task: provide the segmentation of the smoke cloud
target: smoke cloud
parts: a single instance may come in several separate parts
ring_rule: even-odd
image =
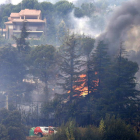
[[[102,0],[69,0],[67,1],[72,2],[78,7],[79,7],[83,4],[81,3],[94,3],[95,7],[100,9],[102,7],[99,7],[105,3],[106,3],[107,8],[105,9],[107,10],[103,12],[105,13],[102,13],[99,11],[98,10],[92,13],[90,17],[86,16],[79,18],[75,17],[74,12],[70,13],[68,20],[69,18],[72,26],[73,24],[73,29],[72,31],[77,33],[86,35],[94,37],[96,37],[100,35],[102,33],[106,26],[106,24],[110,19],[110,15],[112,15],[112,10],[113,12],[115,8],[116,9],[117,6],[113,4],[116,4],[116,1],[112,0],[105,0],[103,3]],[[120,4],[125,1],[129,1],[127,0],[118,0],[117,2],[121,3]]]
[[[134,37],[140,34],[137,31],[140,24],[140,1],[138,0],[134,0],[136,1],[132,1],[124,3],[121,7],[117,8],[116,12],[115,12],[110,20],[109,24],[108,24],[106,29],[104,33],[99,37],[99,40],[107,40],[109,44],[109,46],[110,52],[114,54],[118,50],[120,46],[120,42],[125,42],[126,48],[127,49],[130,51],[131,50],[138,51],[139,47],[135,44],[133,43],[134,47],[130,46],[135,39],[136,42],[136,37]],[[130,33],[133,33],[133,35],[136,35],[132,37],[132,34]]]
[[[97,42],[101,40],[104,40],[108,45],[109,43],[109,52],[114,55],[118,52],[120,47],[120,43],[124,42],[123,43],[123,46],[128,53],[128,58],[132,61],[134,61],[138,63],[140,67],[140,1],[138,0],[134,0],[125,3],[120,7],[117,8],[109,22],[106,29],[104,33],[103,33],[98,37]],[[136,74],[137,82],[140,83],[140,69],[139,72]]]
[[[69,17],[70,21],[73,26],[73,29],[71,31],[76,33],[79,34],[83,34],[89,36],[89,35],[93,37],[95,37],[102,32],[99,31],[101,30],[97,28],[95,30],[94,26],[93,28],[91,24],[92,20],[91,22],[92,19],[86,16],[85,16],[81,18],[76,18],[74,15],[74,11],[71,13],[70,13]]]

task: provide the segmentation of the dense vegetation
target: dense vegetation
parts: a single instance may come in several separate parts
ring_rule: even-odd
[[[100,122],[100,123],[99,127],[94,126],[82,127],[76,127],[74,122],[73,121],[69,121],[65,126],[63,124],[60,129],[59,129],[57,134],[50,137],[49,140],[57,140],[59,139],[64,140],[68,139],[69,140],[104,140],[125,140],[123,139],[129,140],[129,139],[133,140],[137,140],[138,138],[138,136],[134,133],[133,129],[122,120],[118,118],[114,119],[116,118],[114,116],[110,117],[111,116],[107,115],[104,121],[103,118]],[[45,138],[43,139],[45,140]]]
[[[32,40],[28,43],[26,31],[26,24],[23,24],[22,32],[20,37],[13,37],[13,39],[16,43],[17,47],[13,47],[11,40],[7,41],[0,35],[0,107],[5,107],[6,95],[9,97],[9,110],[3,109],[0,110],[0,137],[1,140],[12,140],[24,138],[27,133],[25,127],[26,126],[48,125],[59,126],[60,128],[57,134],[49,139],[74,140],[88,140],[92,139],[103,140],[130,140],[128,139],[134,140],[138,139],[135,133],[139,132],[140,107],[139,100],[139,90],[135,89],[137,85],[135,75],[139,69],[138,63],[130,61],[127,57],[126,52],[121,44],[118,51],[114,56],[110,55],[108,49],[108,44],[102,41],[99,42],[97,46],[95,46],[96,39],[88,36],[71,33],[68,29],[72,28],[69,19],[68,21],[68,16],[74,9],[74,15],[78,18],[86,16],[92,18],[97,11],[98,8],[103,9],[98,13],[102,14],[106,10],[105,3],[102,5],[90,3],[83,3],[81,7],[77,7],[71,3],[64,1],[60,1],[54,4],[47,2],[40,3],[35,0],[23,0],[22,5],[22,9],[28,8],[33,9],[40,9],[42,12],[42,17],[47,19],[47,34],[43,36],[38,41]],[[3,23],[12,12],[19,12],[21,7],[21,3],[17,5],[8,4],[0,6],[0,20],[1,26],[3,29]],[[41,102],[37,101],[34,107],[33,104],[33,96],[37,96],[37,93],[42,95]],[[105,27],[99,25],[102,29]],[[31,106],[30,110],[26,109]]]
[[[105,28],[106,21],[111,14],[114,8],[113,5],[118,5],[124,1],[127,1],[125,0],[115,0],[117,1],[111,0],[106,0],[102,1],[100,0],[93,3],[89,2],[84,2],[80,1],[75,5],[72,3],[64,0],[56,2],[55,4],[46,1],[42,2],[38,2],[37,0],[22,0],[22,3],[15,5],[9,3],[0,5],[0,28],[5,28],[4,22],[8,21],[8,17],[10,16],[11,12],[19,12],[23,9],[34,9],[41,10],[42,14],[42,19],[46,18],[47,20],[46,32],[45,38],[43,35],[40,39],[40,41],[37,41],[33,39],[31,40],[31,44],[36,45],[46,44],[59,45],[62,43],[60,40],[68,29],[70,29],[75,30],[75,28],[79,28],[75,31],[79,31],[81,30],[76,24],[75,19],[85,18],[85,17],[90,19],[88,23],[91,29],[94,30],[99,33]],[[62,20],[63,22],[65,24],[62,24]]]

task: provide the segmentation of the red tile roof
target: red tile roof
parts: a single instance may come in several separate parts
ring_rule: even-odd
[[[11,12],[10,17],[20,17],[19,13],[12,13]]]
[[[19,12],[20,16],[29,15],[33,15],[37,16],[41,14],[41,10],[39,10],[31,9],[33,10],[29,9],[24,9],[26,10],[22,10]]]

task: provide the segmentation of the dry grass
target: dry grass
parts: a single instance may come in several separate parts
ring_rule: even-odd
[[[43,138],[39,138],[35,136],[31,137],[26,137],[26,140],[41,140]]]
[[[26,140],[47,140],[47,137],[44,137],[40,138],[36,136],[32,136],[34,137],[26,137]]]

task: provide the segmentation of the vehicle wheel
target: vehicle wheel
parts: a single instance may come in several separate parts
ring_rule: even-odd
[[[40,133],[39,132],[37,136],[39,137],[43,137],[44,136]]]

